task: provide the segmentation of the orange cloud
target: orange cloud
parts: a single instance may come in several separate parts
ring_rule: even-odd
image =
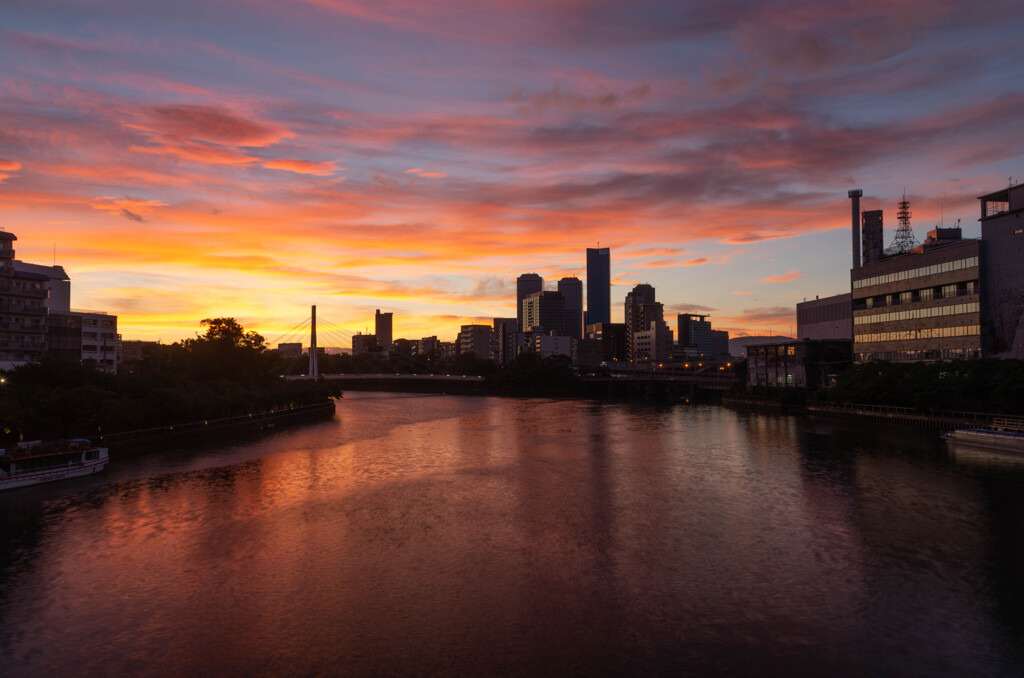
[[[793,270],[785,274],[773,276],[769,276],[769,277],[759,281],[761,283],[778,283],[787,282],[799,277],[803,274],[799,271]]]
[[[291,171],[296,173],[323,176],[331,175],[338,169],[333,161],[319,162],[313,162],[294,159],[282,158],[278,159],[265,161],[262,163],[264,167],[271,169]]]
[[[703,257],[692,259],[687,261],[683,263],[683,266],[696,266],[704,264],[709,263],[709,259]]]

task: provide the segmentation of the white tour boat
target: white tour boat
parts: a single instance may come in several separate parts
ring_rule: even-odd
[[[93,446],[88,439],[81,438],[68,441],[46,442],[36,441],[18,444],[15,448],[0,449],[0,490],[24,486],[92,474],[103,470],[108,461],[108,448]]]

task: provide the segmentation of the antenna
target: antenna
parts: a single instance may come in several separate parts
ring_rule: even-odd
[[[909,252],[919,245],[914,236],[910,224],[911,211],[909,202],[904,191],[903,198],[898,204],[897,216],[899,221],[899,225],[891,245],[886,251],[886,255],[890,256]]]

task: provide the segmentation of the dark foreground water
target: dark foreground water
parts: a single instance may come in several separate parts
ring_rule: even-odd
[[[3,493],[0,559],[0,674],[7,676],[136,675],[483,675],[1024,676],[1024,462],[987,455],[953,456],[931,431],[846,426],[709,407],[351,393],[340,403],[336,421],[283,432],[247,445],[123,460],[98,477]]]

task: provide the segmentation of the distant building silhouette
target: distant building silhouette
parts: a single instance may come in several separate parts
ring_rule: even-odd
[[[583,325],[583,282],[575,277],[565,277],[558,281],[558,292],[562,295],[564,304],[563,335],[578,340],[582,337]]]
[[[586,252],[587,260],[587,292],[585,325],[611,322],[610,285],[610,248],[587,248]]]
[[[517,316],[517,320],[520,330],[525,329],[523,313],[523,301],[527,295],[542,291],[543,289],[543,278],[539,275],[535,273],[528,273],[520,275],[517,279],[517,295],[516,300]]]
[[[376,335],[370,334],[356,334],[352,336],[351,351],[353,355],[360,355],[369,353],[378,347],[377,339]]]
[[[477,325],[462,325],[460,331],[457,343],[459,354],[474,353],[477,358],[486,360],[491,358],[491,342],[492,328],[487,325]]]
[[[393,342],[393,313],[382,313],[378,308],[375,313],[375,334],[379,346],[384,349],[390,348]]]
[[[631,362],[637,362],[647,360],[666,360],[670,357],[672,341],[671,331],[664,322],[662,304],[656,301],[655,289],[650,284],[637,284],[626,297],[624,307],[627,347],[627,353]]]

